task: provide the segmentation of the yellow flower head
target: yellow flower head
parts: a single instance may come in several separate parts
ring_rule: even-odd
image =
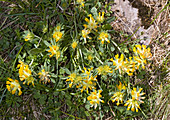
[[[95,89],[94,92],[91,92],[90,96],[87,97],[87,99],[90,103],[92,108],[94,105],[95,110],[97,107],[97,105],[100,105],[100,102],[104,103],[104,101],[100,99],[102,96],[101,94],[102,90],[98,90],[98,93]]]
[[[84,0],[77,0],[77,3],[80,4],[82,4],[80,5],[84,7]]]
[[[48,74],[49,73],[44,70],[46,69],[42,69],[41,72],[38,73],[40,79],[40,83],[42,81],[44,85],[44,83],[47,84],[45,83],[50,82],[50,78],[49,80],[50,75]]]
[[[88,71],[84,66],[84,70],[82,70],[84,78],[83,76],[83,79],[81,83],[81,86],[78,87],[82,87],[81,91],[82,93],[85,89],[88,94],[88,89],[93,90],[91,89],[95,89],[95,85],[96,85],[95,81],[97,81],[96,77],[98,76],[92,76],[92,72],[93,68],[88,69]]]
[[[122,104],[123,101],[124,93],[120,92],[118,92],[114,93],[114,94],[111,98],[112,102],[113,102],[117,101],[116,105],[117,103],[117,107],[120,103],[121,102]]]
[[[107,75],[107,73],[112,73],[113,72],[109,66],[108,65],[102,66],[101,66],[97,68],[99,76],[100,75],[102,74],[103,75]]]
[[[77,88],[80,86],[82,79],[83,78],[75,73],[71,73],[73,74],[69,74],[71,75],[67,77],[70,77],[65,81],[71,81],[71,84],[70,82],[69,86],[71,89],[72,85],[77,85]]]
[[[18,81],[19,80],[14,80],[10,78],[9,77],[7,82],[6,80],[6,86],[8,90],[9,91],[13,94],[15,94],[16,90],[20,91],[19,92],[18,95],[21,95],[22,94],[21,87]]]
[[[106,32],[101,32],[98,38],[100,41],[101,39],[101,43],[104,44],[104,41],[108,41],[106,42],[110,43],[109,38],[108,40],[109,34]]]
[[[114,93],[114,94],[111,98],[112,102],[113,102],[117,101],[116,105],[117,103],[117,107],[120,103],[121,102],[122,104],[123,100],[124,94],[124,91],[121,91],[126,89],[127,88],[123,85],[122,84],[119,80],[119,85],[116,85],[116,86],[118,90],[118,91]]]
[[[97,27],[97,22],[95,22],[95,20],[92,16],[91,14],[87,16],[91,17],[90,18],[90,20],[87,18],[85,18],[85,20],[88,24],[87,26],[85,23],[84,27],[89,29],[90,30],[94,29],[95,31]]]
[[[55,29],[53,35],[53,37],[56,41],[57,43],[62,37],[64,32],[61,32],[61,26],[62,25],[58,24]]]
[[[32,33],[28,30],[29,31],[24,31],[25,34],[22,36],[24,36],[24,40],[27,41],[32,40],[34,37],[33,33]]]
[[[126,61],[125,59],[124,64],[123,68],[124,72],[125,72],[130,76],[132,76],[134,71],[135,71],[135,63],[136,65],[135,61],[132,60],[132,57],[129,57],[129,62],[126,57]]]
[[[137,91],[136,92],[136,88],[133,88],[132,92],[131,90],[132,99],[135,100],[139,101],[141,103],[145,103],[141,100],[144,99],[146,98],[144,97],[140,97],[146,93],[141,93],[141,92],[143,88],[141,88]]]
[[[116,85],[116,87],[117,87],[119,91],[124,90],[126,89],[125,85],[121,85],[123,84],[119,81],[119,85]]]
[[[19,61],[20,65],[19,63],[17,67],[19,68],[19,76],[21,81],[26,80],[22,83],[25,84],[27,81],[27,85],[29,85],[31,82],[34,87],[34,80],[32,76],[31,75],[31,71],[28,66],[29,65],[25,65],[22,61]]]
[[[146,48],[146,45],[141,45],[143,46],[139,45],[135,45],[135,47],[133,49],[134,53],[142,59],[144,60],[145,59],[150,60],[152,57],[152,55],[150,51],[150,48]]]
[[[119,54],[115,55],[115,59],[114,61],[112,57],[110,60],[111,61],[112,61],[114,66],[116,66],[115,70],[119,70],[120,75],[122,70],[123,72],[124,62],[124,57],[122,53],[119,59],[119,55],[117,55]]]
[[[82,30],[82,37],[84,38],[85,44],[86,42],[87,37],[89,39],[90,39],[92,38],[87,35],[90,33],[90,30],[89,30],[85,28],[86,29]]]
[[[71,46],[72,46],[73,50],[74,49],[77,47],[77,43],[78,42],[74,41]]]
[[[54,55],[56,55],[56,59],[58,59],[60,57],[60,53],[59,48],[57,45],[53,45],[51,46],[53,47],[49,46],[50,50],[47,51],[52,53],[51,54],[51,55],[48,56],[51,57]]]
[[[90,53],[87,57],[87,59],[91,61],[93,58],[93,57]]]
[[[133,112],[134,112],[136,108],[136,112],[138,112],[138,108],[140,108],[139,103],[138,105],[138,101],[132,99],[128,99],[130,100],[127,100],[125,104],[124,105],[124,106],[128,106],[127,109],[128,110],[130,110],[130,107]]]
[[[104,19],[104,12],[102,12],[102,17],[100,12],[99,11],[99,16],[97,16],[97,20],[99,23],[103,23]]]
[[[53,33],[53,37],[56,41],[57,43],[62,37],[63,33],[59,31],[57,31]]]

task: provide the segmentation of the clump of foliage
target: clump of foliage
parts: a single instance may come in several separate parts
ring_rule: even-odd
[[[114,17],[109,14],[110,6],[98,1],[86,1],[82,0],[72,1],[70,0],[66,1],[64,0],[57,4],[59,13],[56,13],[57,18],[55,21],[55,26],[48,26],[48,20],[44,20],[44,24],[39,26],[40,31],[33,31],[33,29],[24,30],[21,40],[24,43],[21,48],[17,56],[14,67],[5,82],[8,91],[5,96],[6,103],[10,106],[19,106],[22,101],[21,97],[30,95],[37,104],[43,108],[43,112],[50,115],[53,118],[63,119],[62,114],[66,114],[66,117],[70,117],[78,119],[84,119],[103,118],[105,113],[109,113],[115,118],[121,119],[122,118],[129,118],[141,115],[147,117],[143,111],[143,106],[147,101],[145,98],[145,89],[143,89],[141,84],[134,84],[134,77],[140,77],[143,75],[145,67],[152,56],[150,50],[147,46],[136,44],[122,45],[114,38],[115,32],[109,23],[114,20]],[[21,110],[17,117],[23,117],[27,116]]]

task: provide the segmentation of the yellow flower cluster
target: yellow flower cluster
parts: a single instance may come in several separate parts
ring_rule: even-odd
[[[107,75],[107,73],[112,73],[113,72],[109,66],[107,65],[103,66],[99,66],[97,69],[99,75]]]
[[[143,69],[145,68],[146,60],[149,60],[152,56],[152,54],[150,52],[150,48],[146,49],[146,45],[136,45],[133,49],[133,50],[135,54],[133,57],[133,60],[132,57],[129,57],[129,60],[127,59],[124,60],[124,57],[122,53],[119,59],[119,55],[117,55],[119,54],[115,55],[115,59],[114,61],[112,57],[110,60],[111,61],[112,61],[114,66],[116,66],[115,70],[119,70],[120,75],[123,71],[123,73],[127,73],[130,76],[132,76],[134,71],[135,71],[137,68],[138,70],[141,65]]]
[[[88,89],[93,90],[91,89],[95,89],[95,87],[96,83],[93,81],[97,81],[96,77],[98,76],[93,76],[92,73],[93,68],[88,69],[88,71],[84,66],[84,70],[82,70],[84,78],[83,76],[82,87],[81,93],[82,91],[83,93],[83,89],[84,91],[85,89],[88,94]]]
[[[45,83],[50,82],[50,78],[49,80],[50,75],[48,74],[49,73],[44,70],[46,69],[42,69],[41,72],[38,73],[40,79],[40,83],[42,81],[44,85],[44,83],[47,84]]]
[[[34,36],[33,33],[32,33],[29,31],[25,31],[25,35],[23,36],[25,41],[27,41],[32,40]]]
[[[91,61],[93,60],[93,58],[92,54],[89,54],[87,57],[88,60]]]
[[[88,23],[83,25],[84,27],[84,29],[82,31],[82,36],[86,44],[86,39],[88,38],[89,39],[93,39],[87,35],[91,34],[90,33],[92,29],[93,30],[97,31],[98,24],[99,22],[99,26],[100,28],[100,24],[104,22],[104,12],[102,12],[102,17],[101,14],[99,11],[99,15],[97,17],[97,23],[96,21],[92,16],[91,14],[88,15],[90,18],[91,19],[85,18],[85,21]],[[102,41],[101,42],[103,45],[105,40],[106,41],[109,43],[110,43],[109,39],[107,38],[109,38],[109,34],[105,31],[102,31],[99,36],[98,39]]]
[[[91,19],[85,18],[85,20],[88,24],[89,25],[84,24],[84,27],[89,29],[90,30],[94,29],[95,31],[97,27],[97,23],[98,24],[92,16],[91,14],[88,15],[90,18]]]
[[[99,11],[99,16],[97,16],[97,20],[99,23],[103,23],[104,21],[104,12],[102,12],[102,17],[100,12]]]
[[[136,112],[138,112],[138,108],[140,108],[140,104],[139,106],[140,103],[145,103],[140,99],[145,99],[145,97],[140,97],[146,93],[140,93],[142,90],[142,88],[139,88],[139,91],[136,91],[136,88],[133,88],[133,90],[131,92],[132,99],[127,100],[124,106],[128,106],[127,109],[128,110],[130,110],[130,107],[133,112],[136,110]]]
[[[51,55],[48,56],[51,57],[54,55],[56,55],[56,59],[58,59],[60,57],[60,53],[59,48],[57,45],[53,45],[51,46],[53,47],[49,46],[50,50],[47,51],[52,53],[51,54]]]
[[[131,90],[132,99],[135,100],[139,101],[141,103],[145,103],[141,100],[144,99],[146,98],[141,96],[145,94],[146,93],[139,93],[141,92],[143,88],[141,88],[137,91],[136,92],[136,88],[133,88],[132,92]]]
[[[20,65],[19,63],[17,67],[19,68],[19,76],[21,81],[26,80],[22,83],[25,84],[27,81],[27,85],[29,85],[31,82],[34,87],[34,80],[32,76],[31,75],[31,71],[28,66],[29,65],[25,65],[22,61],[19,61]]]
[[[150,51],[150,48],[146,48],[146,45],[141,45],[143,46],[139,45],[135,45],[135,47],[133,49],[134,54],[135,52],[134,59],[137,65],[136,68],[138,69],[141,65],[144,70],[145,68],[145,66],[143,65],[147,64],[146,60],[151,60],[152,55]]]
[[[95,85],[96,85],[95,81],[97,81],[96,77],[98,76],[92,76],[92,72],[93,68],[89,69],[86,69],[85,66],[83,71],[82,69],[82,78],[79,74],[78,76],[76,73],[69,74],[71,75],[67,77],[70,77],[65,81],[71,81],[71,84],[70,82],[69,87],[72,87],[72,85],[77,85],[76,87],[81,89],[81,92],[86,91],[88,94],[89,92],[89,88],[90,90],[95,89]]]
[[[101,39],[101,43],[104,44],[104,41],[108,41],[106,42],[110,43],[109,38],[108,40],[109,34],[106,32],[101,32],[98,38],[100,41]]]
[[[77,43],[78,42],[74,41],[71,46],[72,46],[73,50],[74,49],[77,47]]]
[[[69,78],[65,81],[71,81],[71,83],[69,85],[70,89],[74,83],[75,86],[76,84],[78,88],[80,83],[81,85],[82,77],[76,74],[77,73],[73,73],[68,76]]]
[[[62,38],[63,34],[63,32],[61,32],[61,26],[59,24],[55,29],[53,35],[53,37],[56,41],[57,42]]]
[[[141,100],[146,98],[141,96],[145,94],[146,93],[141,93],[142,89],[143,88],[139,88],[138,92],[135,87],[134,89],[133,87],[133,90],[131,90],[131,94],[132,98],[127,100],[125,104],[124,105],[124,106],[128,106],[127,109],[128,110],[130,110],[130,107],[133,112],[136,110],[136,112],[138,112],[138,108],[140,108],[140,103],[145,103]],[[111,98],[112,102],[118,101],[116,102],[117,106],[121,103],[119,102],[123,103],[123,99],[125,95],[125,91],[126,89],[125,85],[123,85],[119,80],[119,85],[116,85],[116,86],[118,89],[118,91],[114,93],[114,94]]]
[[[117,89],[118,87],[118,92],[115,92],[113,96],[111,98],[112,102],[118,101],[117,102],[117,106],[121,103],[119,102],[123,103],[123,98],[125,93],[123,93],[125,92],[121,90],[126,90],[126,87],[123,85],[122,84],[119,80],[119,85],[116,85]]]
[[[102,90],[98,90],[98,93],[95,89],[94,92],[91,92],[90,96],[87,97],[87,99],[90,103],[92,108],[94,105],[95,110],[98,104],[99,106],[101,101],[103,103],[105,102],[99,98],[103,97],[102,96],[101,94]]]
[[[82,31],[82,36],[86,44],[86,40],[87,38],[90,39],[92,38],[87,35],[90,33],[90,30],[86,29],[86,28],[87,26],[85,24],[85,29],[83,30]]]
[[[15,94],[16,90],[20,91],[19,92],[18,95],[21,95],[22,94],[21,87],[18,81],[19,80],[14,80],[10,78],[9,77],[7,82],[6,80],[6,85],[7,83],[6,87],[8,90],[9,91],[13,94]]]

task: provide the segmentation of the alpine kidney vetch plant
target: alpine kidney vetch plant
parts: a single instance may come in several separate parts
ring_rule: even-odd
[[[18,93],[18,95],[29,94],[22,92],[28,90],[27,84],[31,88],[32,92],[36,89],[43,85],[46,89],[44,89],[49,95],[54,93],[59,94],[62,92],[69,94],[82,101],[74,101],[74,104],[82,104],[86,105],[86,109],[95,111],[103,109],[103,107],[111,105],[108,103],[112,101],[111,111],[114,105],[118,108],[119,106],[124,108],[124,111],[129,110],[135,112],[139,112],[139,108],[142,112],[141,106],[144,102],[145,96],[144,90],[139,86],[133,85],[133,77],[140,73],[144,69],[148,62],[146,61],[151,60],[152,55],[149,48],[145,45],[133,44],[129,46],[129,53],[124,53],[119,47],[119,43],[117,43],[113,37],[114,33],[109,22],[112,17],[109,17],[108,13],[108,8],[103,8],[100,6],[92,7],[91,11],[87,10],[91,7],[84,0],[78,0],[75,2],[71,2],[70,6],[74,7],[70,16],[69,9],[64,11],[65,16],[60,15],[55,27],[47,28],[42,30],[42,34],[38,35],[30,30],[24,31],[23,39],[26,45],[31,46],[31,50],[28,50],[31,57],[27,58],[27,54],[25,57],[20,56],[18,62],[18,67],[17,65],[19,81],[8,78],[6,88],[13,94]],[[72,20],[68,22],[64,19]],[[127,106],[127,108],[123,107]]]

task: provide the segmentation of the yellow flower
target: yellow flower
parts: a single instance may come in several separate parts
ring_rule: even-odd
[[[92,55],[88,55],[87,58],[87,59],[91,61],[93,58],[93,56]]]
[[[140,65],[142,65],[142,68],[145,69],[145,64],[147,64],[146,60],[150,60],[152,57],[152,55],[150,51],[150,48],[147,48],[146,50],[146,45],[141,45],[143,46],[139,45],[135,45],[134,49],[133,47],[134,54],[135,52],[134,59],[135,60],[137,65],[136,64],[136,69],[139,69]]]
[[[140,69],[139,68],[142,64],[142,68],[145,69],[146,60],[142,59],[138,56],[133,56],[134,60],[135,60],[136,66],[135,65],[136,69]]]
[[[133,88],[132,92],[131,90],[132,99],[135,100],[139,101],[141,103],[145,103],[141,100],[144,99],[146,98],[144,97],[140,97],[146,93],[139,93],[141,92],[143,88],[141,88],[137,91],[136,92],[136,88]]]
[[[147,48],[146,50],[146,45],[141,45],[143,46],[139,45],[135,45],[135,48],[134,46],[133,50],[137,56],[138,55],[139,55],[141,59],[145,59],[150,60],[152,56],[151,51],[150,53],[150,48]]]
[[[49,46],[50,50],[47,51],[52,53],[51,54],[50,56],[49,54],[49,57],[53,57],[51,56],[56,55],[56,59],[57,59],[61,56],[60,55],[59,47],[55,45],[53,45],[51,46],[53,47]]]
[[[57,43],[62,37],[63,33],[59,31],[57,31],[53,33],[53,37],[56,41]]]
[[[77,0],[77,3],[82,5],[84,8],[84,0]]]
[[[82,30],[82,37],[84,38],[85,44],[86,42],[87,37],[89,39],[90,39],[92,38],[87,35],[90,33],[90,30],[89,30],[85,28],[86,29]]]
[[[107,73],[111,73],[114,72],[110,70],[112,69],[107,65],[103,66],[100,66],[97,68],[98,72],[99,75],[104,74],[102,75],[107,75]]]
[[[129,57],[130,62],[129,60],[128,62],[127,58],[124,62],[123,70],[130,76],[132,76],[134,71],[135,71],[135,64],[136,64],[132,59],[132,57]]]
[[[77,46],[77,42],[74,41],[71,46],[72,46],[72,47],[74,50]]]
[[[109,44],[110,42],[108,38],[109,34],[106,32],[101,32],[98,38],[100,41],[101,39],[101,43],[104,44],[104,41],[107,41]]]
[[[34,36],[33,33],[32,33],[28,30],[29,31],[24,31],[25,34],[22,36],[24,36],[24,40],[27,41],[32,40]]]
[[[92,68],[88,69],[88,71],[84,66],[84,70],[82,70],[84,78],[83,76],[83,78],[81,84],[82,85],[78,87],[82,87],[81,91],[82,93],[85,89],[88,94],[88,89],[93,90],[91,89],[95,89],[95,87],[96,83],[93,81],[97,81],[96,77],[98,76],[92,76],[92,72],[90,72],[94,69]]]
[[[87,16],[91,17],[90,18],[90,20],[87,18],[85,18],[85,20],[88,24],[87,26],[85,23],[84,27],[89,29],[90,30],[94,29],[95,31],[97,27],[97,22],[95,22],[95,20],[92,16],[91,14]]]
[[[124,90],[127,88],[123,85],[122,84],[119,80],[119,85],[116,85],[116,87],[117,87],[119,91]]]
[[[119,59],[119,55],[117,55],[119,54],[115,55],[115,59],[114,61],[112,57],[110,60],[111,61],[112,61],[114,66],[116,66],[115,70],[117,70],[118,68],[120,75],[123,70],[124,64],[124,57],[122,53]]]
[[[120,103],[121,102],[122,104],[123,100],[124,94],[124,91],[121,91],[126,89],[127,88],[123,85],[122,84],[119,80],[119,85],[116,85],[116,87],[117,87],[119,91],[114,93],[114,94],[111,98],[112,102],[118,101],[117,102],[117,107]]]
[[[71,73],[73,74],[69,74],[71,75],[67,77],[70,77],[65,81],[71,81],[71,84],[70,82],[69,86],[71,89],[72,85],[77,85],[77,88],[82,85],[80,85],[82,80],[82,79],[83,78],[75,73]]]
[[[9,91],[13,94],[15,94],[16,90],[20,91],[19,92],[18,95],[21,95],[22,94],[21,87],[18,81],[19,80],[14,80],[10,78],[7,79],[10,81],[6,81],[7,86],[6,84],[6,86],[8,90]]]
[[[61,26],[59,24],[57,27],[56,25],[55,31],[59,31],[58,32],[61,30]]]
[[[127,58],[124,60],[124,57],[122,53],[119,59],[119,55],[117,55],[119,54],[115,55],[115,60],[113,60],[113,58],[109,59],[113,62],[113,65],[116,66],[115,70],[117,70],[118,68],[120,75],[123,71],[123,73],[126,73],[130,76],[132,76],[134,71],[135,71],[136,65],[135,57],[133,61],[132,58],[133,57],[129,57],[129,61]]]
[[[102,17],[100,12],[99,11],[99,16],[97,16],[97,20],[99,23],[103,23],[104,19],[104,12],[102,12]]]
[[[34,80],[32,76],[31,75],[31,71],[28,66],[29,65],[25,65],[22,61],[19,61],[20,65],[19,63],[17,67],[19,68],[19,76],[21,81],[26,80],[22,83],[25,84],[27,81],[27,85],[29,85],[31,82],[34,87]]]
[[[61,30],[61,26],[62,25],[58,24],[55,29],[53,35],[53,37],[56,41],[57,43],[62,37],[64,32],[59,31]]]
[[[114,94],[111,98],[113,103],[114,102],[117,101],[116,105],[117,103],[117,107],[120,103],[121,102],[122,104],[123,101],[124,93],[120,92],[118,92],[114,93]]]
[[[102,96],[101,94],[102,90],[98,90],[98,93],[95,89],[94,92],[91,92],[90,96],[87,97],[87,99],[90,103],[92,108],[94,105],[95,110],[97,107],[97,105],[100,105],[100,102],[104,103],[104,101],[100,99]]]
[[[49,80],[50,75],[48,74],[49,73],[44,70],[46,69],[42,69],[41,72],[38,73],[40,79],[40,83],[42,81],[44,85],[44,83],[47,84],[45,83],[50,82],[50,78]]]
[[[130,107],[133,112],[134,112],[136,108],[136,112],[138,112],[138,108],[140,108],[139,103],[138,105],[138,101],[132,99],[128,99],[130,100],[127,100],[124,106],[127,106],[128,104],[127,110],[130,110]]]
[[[27,41],[31,39],[31,34],[29,32],[25,37],[25,41]]]

